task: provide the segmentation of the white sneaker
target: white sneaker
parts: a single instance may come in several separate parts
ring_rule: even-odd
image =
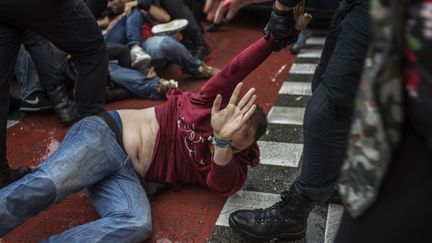
[[[169,34],[173,34],[182,30],[187,27],[188,23],[188,20],[184,19],[176,19],[169,22],[163,24],[159,24],[152,27],[152,32],[154,35]]]
[[[151,62],[151,56],[144,51],[141,47],[133,47],[130,52],[131,58],[131,67],[136,68],[145,64],[147,64]]]

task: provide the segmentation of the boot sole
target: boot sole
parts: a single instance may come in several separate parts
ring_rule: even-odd
[[[306,234],[306,230],[300,232],[294,233],[283,233],[275,235],[270,236],[266,235],[258,235],[248,232],[241,230],[236,224],[230,217],[229,220],[229,225],[234,232],[240,235],[246,239],[253,241],[268,241],[277,239],[281,239],[291,241],[298,240],[304,238]]]

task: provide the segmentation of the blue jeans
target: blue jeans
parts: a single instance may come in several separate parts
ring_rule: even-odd
[[[114,134],[102,119],[93,115],[83,119],[71,128],[57,150],[42,163],[37,168],[34,172],[0,190],[0,237],[42,210],[62,201],[65,197],[84,188],[87,189],[88,196],[101,218],[95,221],[72,228],[60,234],[49,237],[46,241],[53,242],[135,242],[142,241],[150,236],[152,228],[150,206],[147,196],[134,169],[130,159],[117,142]]]
[[[22,44],[17,57],[17,60],[15,66],[15,75],[19,84],[22,87],[21,92],[21,97],[24,99],[34,92],[37,91],[42,91],[44,90],[41,84],[38,73],[34,64],[29,54]]]
[[[313,94],[306,108],[304,119],[304,158],[301,172],[295,184],[297,190],[310,199],[320,202],[327,200],[333,191],[339,177],[342,164],[345,158],[353,110],[353,106],[359,80],[362,72],[367,50],[370,40],[370,28],[369,5],[368,1],[352,0],[350,1],[342,1],[332,20],[328,30],[325,43],[320,62],[315,71],[312,83]]]
[[[183,73],[190,74],[193,76],[199,75],[199,68],[203,63],[198,59],[193,57],[190,53],[184,46],[171,36],[152,36],[142,43],[142,46],[145,52],[147,52],[152,58],[151,65],[155,66],[156,68],[160,68],[172,63],[176,64],[180,66]]]
[[[132,10],[131,15],[121,17],[116,24],[104,37],[106,42],[111,42],[123,44],[127,44],[130,46],[134,44],[141,44],[141,28],[144,22],[144,18],[139,9],[136,8]]]
[[[132,93],[138,96],[143,98],[154,99],[159,99],[163,98],[157,93],[157,87],[159,83],[160,77],[156,76],[152,78],[147,78],[143,73],[138,71],[134,69],[122,67],[116,62],[111,61],[109,64],[109,70],[111,81],[119,86],[123,87]]]

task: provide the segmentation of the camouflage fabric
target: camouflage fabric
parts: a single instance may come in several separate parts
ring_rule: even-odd
[[[373,38],[367,58],[355,104],[355,108],[346,160],[343,166],[339,186],[339,190],[347,210],[354,217],[361,215],[376,199],[379,187],[382,181],[389,163],[391,155],[401,136],[401,128],[404,116],[402,107],[403,101],[403,92],[401,68],[402,47],[403,13],[403,1],[391,1],[396,4],[384,4],[383,0],[371,0],[371,13],[373,30]]]

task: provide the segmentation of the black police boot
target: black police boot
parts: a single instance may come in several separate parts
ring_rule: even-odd
[[[57,113],[59,121],[62,123],[70,123],[75,122],[78,118],[77,111],[75,103],[72,99],[67,93],[64,85],[60,85],[54,88],[48,88],[47,90],[47,94],[50,100],[54,105],[54,108]]]
[[[246,239],[262,241],[276,239],[295,240],[300,239],[305,237],[307,225],[307,219],[316,202],[314,202],[306,198],[295,190],[293,186],[289,191],[285,191],[281,193],[282,200],[270,207],[265,209],[245,210],[234,211],[229,218],[229,224],[232,229]]]
[[[193,36],[193,44],[191,50],[192,55],[196,58],[200,60],[204,60],[205,57],[211,53],[211,50],[207,43],[206,43],[202,34],[200,32]]]
[[[20,179],[32,171],[29,166],[23,166],[16,169],[8,168],[7,168],[0,171],[0,189],[14,182],[15,181]]]

